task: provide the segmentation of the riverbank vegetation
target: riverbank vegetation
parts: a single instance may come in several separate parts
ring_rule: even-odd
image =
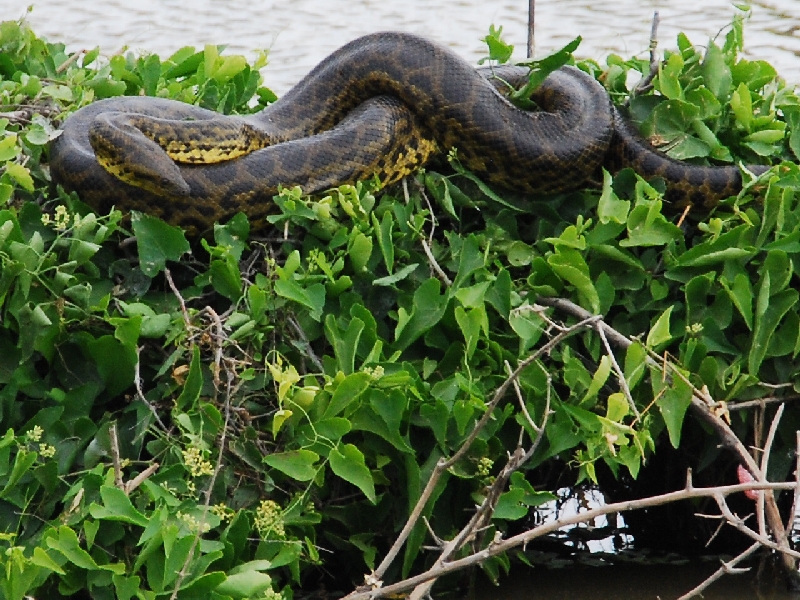
[[[291,188],[276,196],[268,237],[251,237],[248,217],[240,214],[201,242],[144,213],[96,215],[76,197],[50,188],[46,149],[66,115],[93,100],[123,94],[171,97],[229,114],[254,112],[275,99],[259,75],[265,57],[250,63],[215,46],[181,49],[170,57],[77,51],[38,38],[23,22],[0,23],[0,593],[5,598],[87,596],[94,598],[293,598],[323,586],[366,598],[411,591],[420,598],[440,575],[477,563],[491,579],[501,576],[526,545],[564,522],[536,523],[536,507],[553,500],[556,488],[613,481],[630,492],[660,450],[687,449],[696,478],[714,489],[686,488],[667,498],[631,500],[601,509],[610,512],[688,498],[708,500],[751,547],[780,550],[788,569],[795,560],[774,492],[795,468],[800,341],[800,203],[794,194],[800,182],[800,101],[769,64],[743,58],[743,18],[737,17],[724,36],[699,49],[682,36],[657,64],[651,89],[631,97],[631,90],[652,68],[649,58],[578,61],[674,156],[683,160],[781,164],[718,206],[680,210],[663,201],[659,182],[645,183],[629,171],[599,179],[596,188],[555,197],[522,197],[489,188],[459,166],[456,152],[439,166],[385,191],[365,183],[310,198]],[[727,498],[748,489],[759,525],[733,517]],[[489,40],[494,58],[505,50],[494,33]]]

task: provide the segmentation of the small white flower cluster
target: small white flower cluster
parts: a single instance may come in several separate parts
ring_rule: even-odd
[[[206,522],[203,522],[199,519],[193,516],[179,511],[176,516],[183,521],[191,532],[196,533],[207,533],[210,529],[210,524]]]
[[[478,462],[476,470],[477,477],[483,478],[489,476],[492,467],[495,461],[487,457],[482,457]]]
[[[44,432],[40,426],[36,425],[24,435],[29,443],[35,443],[40,442],[42,436]],[[48,444],[44,442],[38,444],[38,452],[41,457],[46,458],[51,458],[55,455],[56,449],[53,445]]]
[[[204,460],[201,451],[195,447],[191,447],[182,451],[184,463],[192,477],[199,477],[205,475],[213,475],[213,466],[211,462]]]
[[[281,538],[285,536],[282,512],[278,503],[271,500],[262,500],[256,512],[255,521],[255,525],[262,538],[266,538],[270,532],[274,533],[277,537]]]
[[[55,210],[53,219],[48,213],[44,213],[41,218],[42,223],[47,226],[53,223],[57,230],[64,230],[68,228],[72,219],[73,222],[73,226],[77,227],[80,223],[80,215],[76,214],[71,217],[65,205],[58,205]]]
[[[373,381],[381,379],[384,375],[384,368],[380,365],[376,365],[378,366],[372,367],[367,366],[362,368],[362,371],[369,375]]]

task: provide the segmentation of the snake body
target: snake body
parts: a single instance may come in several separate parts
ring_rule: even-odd
[[[737,193],[742,183],[738,167],[701,167],[674,160],[651,147],[617,112],[604,88],[585,72],[566,66],[549,75],[532,98],[542,110],[531,112],[515,108],[498,89],[507,81],[524,81],[526,68],[476,69],[445,47],[409,33],[370,34],[345,45],[318,65],[288,93],[256,115],[230,118],[192,105],[154,97],[118,97],[92,103],[68,117],[50,150],[52,180],[77,193],[98,212],[116,208],[148,212],[199,233],[242,210],[255,220],[269,213],[279,186],[300,185],[306,193],[315,193],[340,184],[377,176],[389,184],[421,166],[437,151],[457,148],[460,162],[486,181],[525,192],[552,193],[577,189],[603,165],[615,170],[628,165],[645,177],[662,176],[671,195],[706,204]],[[194,164],[200,149],[220,155],[213,164]],[[226,144],[231,135],[247,148],[234,158]]]

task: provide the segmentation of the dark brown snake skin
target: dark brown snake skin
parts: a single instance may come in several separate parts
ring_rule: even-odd
[[[530,113],[513,107],[495,88],[504,86],[492,74],[517,81],[527,76],[526,68],[475,69],[448,48],[407,33],[377,33],[353,41],[329,56],[282,98],[254,116],[236,117],[267,135],[274,144],[233,160],[205,165],[169,163],[182,189],[169,185],[169,178],[155,172],[149,184],[156,192],[123,182],[100,166],[89,135],[98,115],[112,113],[135,114],[191,123],[180,135],[193,136],[191,122],[204,121],[211,127],[197,128],[196,137],[213,144],[210,134],[223,117],[214,112],[174,101],[150,97],[124,97],[102,100],[81,109],[65,121],[62,134],[52,143],[50,159],[52,178],[103,214],[112,207],[147,212],[199,233],[243,210],[253,222],[271,211],[278,186],[300,185],[307,194],[386,172],[384,183],[398,178],[426,157],[417,133],[433,138],[440,149],[456,148],[462,164],[488,182],[519,191],[535,193],[561,192],[581,188],[602,164],[614,172],[628,165],[646,178],[661,176],[667,181],[669,199],[708,205],[738,192],[742,183],[738,166],[700,167],[674,160],[653,148],[616,112],[604,88],[589,75],[567,66],[550,75],[533,97],[542,110]],[[106,143],[100,135],[95,145]],[[402,165],[393,171],[394,160]]]

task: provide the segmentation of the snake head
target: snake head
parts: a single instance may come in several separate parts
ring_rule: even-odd
[[[191,195],[191,188],[182,176],[180,169],[161,146],[143,134],[131,121],[131,115],[121,113],[111,112],[100,114],[94,119],[89,128],[89,140],[99,163],[109,174],[132,186],[140,188],[162,197],[184,197]]]

